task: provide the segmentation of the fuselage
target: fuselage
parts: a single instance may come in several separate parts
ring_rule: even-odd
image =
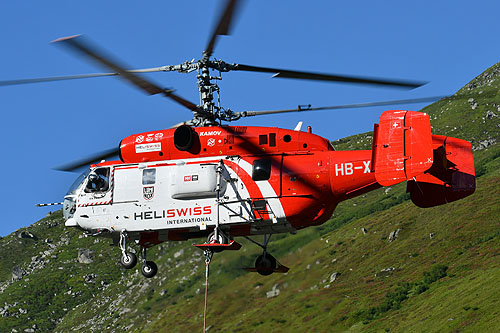
[[[102,178],[100,185],[84,176],[79,186],[68,197],[66,204],[74,206],[66,225],[78,226],[88,230],[105,230],[115,234],[124,230],[137,236],[144,243],[156,243],[166,240],[178,240],[201,236],[213,229],[218,220],[222,229],[234,236],[291,232],[313,225],[318,225],[328,220],[339,202],[379,187],[371,170],[371,151],[335,151],[328,140],[311,133],[270,127],[222,127],[195,127],[190,134],[174,137],[174,130],[154,131],[126,137],[121,144],[121,161],[104,162],[92,167],[90,173]],[[221,171],[218,179],[218,166]]]

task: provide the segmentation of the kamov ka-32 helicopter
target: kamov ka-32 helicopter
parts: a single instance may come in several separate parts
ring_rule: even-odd
[[[222,107],[213,98],[220,93],[217,82],[222,72],[235,71],[268,72],[278,77],[414,88],[423,84],[417,82],[334,75],[228,63],[211,57],[219,35],[229,35],[232,19],[240,1],[228,0],[223,8],[222,14],[200,59],[173,65],[130,71],[80,36],[67,37],[54,41],[90,58],[113,72],[107,73],[8,81],[1,81],[0,85],[18,84],[117,75],[151,95],[162,94],[193,112],[192,119],[168,129],[131,135],[123,139],[118,148],[66,166],[62,170],[72,170],[119,154],[120,160],[95,163],[77,179],[64,198],[63,209],[66,226],[80,228],[92,235],[110,237],[121,250],[121,265],[129,270],[137,264],[137,256],[128,250],[127,243],[131,241],[141,245],[142,274],[150,279],[157,273],[157,264],[146,259],[146,249],[165,241],[207,237],[207,243],[197,245],[210,257],[215,252],[240,249],[233,237],[245,237],[264,249],[251,270],[263,275],[288,271],[266,250],[271,234],[290,232],[321,224],[328,220],[339,202],[381,187],[406,181],[413,202],[420,207],[432,207],[460,199],[472,194],[475,188],[475,175],[471,144],[465,140],[431,134],[429,115],[419,112],[396,110],[384,112],[374,129],[372,150],[356,151],[335,151],[329,140],[314,134],[309,126],[304,132],[299,124],[294,130],[270,127],[231,126],[223,124],[245,117],[267,114],[421,102],[439,99],[434,97],[429,98],[313,108],[309,105],[285,110],[236,112]],[[157,71],[196,72],[201,105],[193,103],[143,77],[140,73]],[[264,234],[264,243],[260,244],[250,237]],[[210,71],[219,71],[219,76],[212,76]]]

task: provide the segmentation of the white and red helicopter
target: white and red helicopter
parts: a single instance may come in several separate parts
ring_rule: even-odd
[[[1,81],[0,85],[7,85],[117,75],[151,95],[162,94],[193,112],[193,119],[168,129],[131,135],[123,139],[118,148],[66,166],[61,170],[71,170],[119,154],[120,160],[95,163],[77,179],[64,198],[63,209],[66,226],[80,228],[92,235],[110,237],[121,250],[121,265],[129,270],[137,264],[137,256],[128,250],[127,243],[131,241],[141,245],[142,275],[151,278],[157,274],[157,265],[146,258],[146,249],[165,241],[207,237],[206,243],[197,245],[210,257],[215,252],[240,249],[233,237],[245,237],[264,249],[251,270],[264,275],[288,271],[266,250],[271,234],[290,232],[321,224],[328,220],[339,202],[381,187],[406,181],[413,202],[420,207],[431,207],[460,199],[473,193],[475,188],[475,175],[471,144],[465,140],[431,134],[429,115],[419,112],[396,110],[384,112],[374,130],[372,150],[356,151],[336,151],[328,140],[312,133],[310,126],[305,132],[298,126],[293,130],[271,127],[230,126],[222,124],[245,117],[267,114],[421,102],[439,99],[429,98],[313,108],[308,105],[286,110],[236,112],[222,107],[214,101],[214,94],[218,95],[217,77],[210,76],[211,71],[226,72],[235,70],[273,73],[279,77],[415,88],[422,84],[417,82],[334,75],[228,63],[211,57],[219,35],[229,35],[231,20],[240,1],[228,0],[200,60],[180,64],[137,70],[128,70],[80,36],[64,38],[55,41],[87,56],[113,72],[107,73],[9,81]],[[196,72],[202,105],[197,105],[145,79],[139,73],[157,71]],[[264,234],[264,243],[260,244],[249,237]]]

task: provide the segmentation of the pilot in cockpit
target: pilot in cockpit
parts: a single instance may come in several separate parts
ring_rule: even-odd
[[[107,168],[98,168],[93,172],[89,174],[88,179],[87,185],[85,191],[88,192],[100,192],[107,191],[108,187],[108,179],[109,169]]]

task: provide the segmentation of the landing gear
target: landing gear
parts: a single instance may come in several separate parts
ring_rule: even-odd
[[[264,252],[263,254],[256,258],[255,265],[256,270],[260,275],[267,276],[273,273],[277,266],[277,262],[276,260],[273,256],[268,253]]]
[[[158,268],[156,264],[152,261],[147,261],[146,256],[146,252],[147,248],[145,247],[141,247],[141,252],[142,256],[143,264],[141,268],[141,272],[146,278],[150,278],[154,277],[157,273],[158,272]]]
[[[217,236],[215,230],[209,234],[207,238],[207,243],[208,243],[227,244],[229,240],[222,232],[221,230],[217,230]]]
[[[132,269],[137,263],[137,256],[133,253],[129,252],[125,252],[125,255],[122,255],[120,259],[120,263],[123,268],[128,269]]]
[[[229,238],[223,234],[224,233],[220,230],[214,230],[207,238],[207,244],[219,244],[223,245],[229,243]],[[218,253],[224,250],[224,248],[222,247],[215,248],[211,248],[211,252]]]
[[[136,266],[138,260],[136,255],[134,253],[126,251],[126,243],[128,236],[126,230],[122,230],[120,233],[119,246],[122,254],[120,260],[120,264],[123,268],[127,269],[131,269]],[[141,268],[141,272],[146,278],[150,278],[154,277],[157,273],[158,269],[157,265],[152,261],[147,261],[146,256],[146,248],[141,246],[141,258],[143,263]]]
[[[126,251],[126,247],[127,233],[124,229],[120,232],[120,236],[119,245],[122,255],[120,259],[120,265],[126,269],[130,269],[134,267],[137,263],[137,257],[134,253]]]
[[[152,261],[145,261],[142,266],[141,268],[141,272],[146,278],[150,278],[154,277],[157,273],[158,272],[158,268],[156,264]]]
[[[259,273],[260,275],[267,276],[273,273],[284,273],[288,272],[289,268],[279,263],[272,255],[267,252],[267,246],[270,240],[271,236],[264,235],[264,244],[261,244],[253,240],[248,237],[244,237],[253,243],[259,246],[263,249],[263,253],[256,259],[254,268],[247,268],[248,271],[255,272]]]

